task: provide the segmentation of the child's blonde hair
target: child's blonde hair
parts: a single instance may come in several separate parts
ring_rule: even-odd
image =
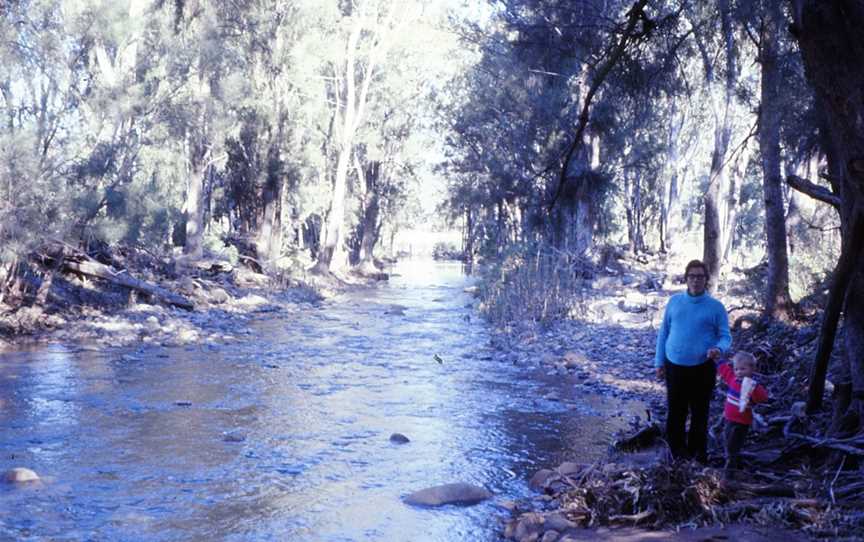
[[[752,353],[745,351],[739,351],[732,357],[733,364],[737,364],[742,363],[746,364],[754,368],[756,364],[756,358]]]

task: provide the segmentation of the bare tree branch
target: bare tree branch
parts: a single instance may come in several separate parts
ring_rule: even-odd
[[[643,32],[636,32],[637,23],[647,20],[644,10],[648,0],[638,0],[627,14],[628,18],[627,24],[618,42],[610,53],[606,61],[597,72],[589,88],[584,100],[576,132],[562,162],[557,189],[548,207],[550,213],[562,193],[567,180],[567,173],[574,154],[576,150],[582,142],[584,132],[588,123],[591,104],[602,83],[624,54],[627,45],[633,40],[643,37],[649,31],[647,24]]]
[[[815,199],[833,206],[834,208],[839,209],[841,201],[839,197],[829,190],[814,183],[808,180],[795,175],[788,175],[786,180],[788,185],[794,189]]]

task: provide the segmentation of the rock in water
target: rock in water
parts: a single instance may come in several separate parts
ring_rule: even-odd
[[[17,468],[13,468],[5,473],[5,480],[10,483],[24,483],[37,481],[41,478],[34,471],[26,468],[19,467]]]
[[[394,433],[388,438],[391,442],[399,444],[404,444],[410,442],[410,439],[406,436],[400,433]]]
[[[425,506],[440,506],[450,504],[467,505],[474,505],[489,498],[493,495],[484,488],[465,483],[451,483],[424,489],[411,494],[405,498],[405,502],[412,505]]]
[[[544,491],[549,481],[555,476],[555,471],[548,469],[541,469],[534,474],[529,482],[529,486],[534,490],[540,492]]]

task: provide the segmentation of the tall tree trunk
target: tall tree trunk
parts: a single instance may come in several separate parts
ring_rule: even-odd
[[[186,192],[185,205],[186,217],[184,255],[193,259],[199,259],[203,255],[204,209],[205,179],[209,165],[207,164],[208,152],[203,148],[205,144],[200,139],[192,144],[191,152],[192,156],[189,167],[189,178]]]
[[[323,273],[347,265],[347,255],[342,242],[344,227],[345,198],[347,193],[347,176],[357,131],[361,124],[369,97],[370,86],[377,73],[378,62],[385,55],[390,44],[388,35],[395,11],[395,4],[380,5],[374,4],[376,12],[374,17],[365,17],[359,8],[354,15],[345,48],[344,75],[334,78],[345,82],[345,95],[343,100],[337,100],[336,109],[341,110],[342,122],[338,126],[339,134],[338,155],[334,185],[327,219],[326,236],[313,271]],[[363,36],[370,38],[373,44],[363,62],[357,57],[361,50],[360,41]],[[366,26],[371,20],[371,26]]]
[[[473,265],[474,255],[474,215],[472,206],[469,204],[465,212],[465,228],[463,240],[463,249],[465,261],[469,268]]]
[[[282,243],[282,200],[284,183],[281,160],[279,156],[279,140],[270,142],[268,153],[266,172],[266,177],[262,193],[262,199],[263,211],[259,226],[257,238],[257,254],[266,267],[272,267],[281,255]]]
[[[864,69],[864,43],[860,38],[860,30],[864,25],[864,2],[851,0],[824,2],[816,0],[798,0],[793,3],[794,22],[791,28],[799,44],[807,77],[816,92],[818,106],[824,111],[828,128],[829,146],[836,154],[836,171],[830,171],[835,183],[839,183],[840,206],[842,249],[829,301],[842,298],[845,312],[844,327],[851,336],[844,345],[853,378],[853,400],[849,408],[857,415],[861,414],[864,397],[864,318],[860,296],[864,290],[864,258],[862,252],[864,233],[864,123]],[[837,320],[827,306],[820,347],[811,377],[808,410],[813,411],[821,406],[828,357],[822,347],[829,353]]]
[[[718,203],[720,195],[720,186],[722,182],[725,168],[722,163],[726,150],[727,143],[729,135],[727,128],[720,134],[715,134],[715,148],[712,155],[711,171],[709,183],[706,192],[703,197],[704,211],[703,250],[703,262],[709,267],[709,283],[713,288],[717,283],[720,275],[721,257],[721,233]]]
[[[371,161],[365,171],[366,197],[361,227],[362,231],[360,250],[360,260],[358,267],[361,272],[377,272],[373,256],[374,248],[378,241],[380,202],[380,188],[379,184],[381,165],[380,161]]]
[[[735,90],[735,84],[737,77],[737,61],[734,47],[730,5],[728,0],[717,0],[721,19],[721,37],[723,41],[726,62],[725,71],[725,80],[722,90],[722,99],[717,95],[718,89],[712,89],[712,106],[714,118],[714,140],[708,186],[703,197],[704,207],[703,260],[709,269],[709,287],[716,287],[720,274],[722,262],[721,242],[720,205],[721,187],[725,186],[725,177],[727,173],[726,160],[731,134],[731,106]],[[700,43],[706,70],[706,77],[709,87],[713,87],[715,69]]]
[[[346,133],[343,137],[341,147],[338,152],[337,164],[330,204],[326,219],[326,225],[324,229],[324,239],[318,255],[318,260],[314,269],[320,273],[329,272],[334,261],[339,261],[337,251],[345,250],[340,246],[343,238],[345,208],[347,188],[347,176],[353,143],[353,133],[349,139]]]
[[[623,174],[625,201],[625,213],[627,225],[628,243],[628,250],[634,254],[637,252],[637,240],[636,242],[637,230],[636,226],[637,220],[635,210],[633,205],[634,199],[634,187],[631,180],[632,176],[631,172],[625,170]]]
[[[664,253],[668,252],[675,243],[681,226],[680,211],[679,172],[679,163],[680,155],[679,138],[684,122],[684,116],[673,108],[672,122],[667,143],[667,163],[669,167],[669,181],[661,203],[661,228],[660,251]]]
[[[767,288],[765,292],[764,315],[784,319],[788,318],[792,304],[789,289],[789,267],[787,247],[787,238],[782,186],[780,144],[781,111],[780,90],[781,80],[779,56],[780,30],[784,22],[781,5],[775,2],[767,2],[760,43],[761,85],[759,130],[758,134],[763,176],[763,191],[765,206],[768,266]]]
[[[205,186],[211,154],[210,127],[210,118],[213,113],[211,103],[212,98],[211,86],[213,82],[209,79],[204,67],[204,59],[199,59],[199,73],[193,87],[194,96],[197,109],[195,121],[188,136],[189,174],[185,203],[186,219],[184,255],[192,259],[199,259],[203,253],[203,243],[205,207]]]
[[[726,263],[730,261],[734,244],[738,216],[741,198],[742,182],[754,151],[754,147],[748,144],[743,147],[736,160],[733,167],[729,168],[729,179],[725,201],[721,233],[722,237],[722,262]]]
[[[339,144],[337,150],[337,161],[332,194],[324,231],[324,239],[313,271],[320,273],[329,272],[336,262],[337,266],[342,259],[337,252],[344,252],[342,245],[344,226],[345,201],[347,190],[347,176],[353,150],[355,133],[358,122],[358,100],[356,84],[357,50],[363,27],[361,19],[357,17],[354,21],[346,43],[346,56],[344,66],[345,93],[342,104],[337,103],[335,107],[341,109],[341,122],[338,129]]]

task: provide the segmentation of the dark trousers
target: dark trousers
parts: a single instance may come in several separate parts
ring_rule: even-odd
[[[683,366],[674,364],[666,360],[665,365],[668,415],[667,419],[666,436],[674,458],[693,458],[704,463],[707,458],[707,442],[709,407],[715,383],[716,367],[712,360],[696,366]],[[690,419],[689,433],[686,429],[688,415]]]
[[[728,420],[726,419],[724,429],[724,440],[726,456],[726,468],[737,469],[740,465],[740,452],[745,442],[750,426]]]

